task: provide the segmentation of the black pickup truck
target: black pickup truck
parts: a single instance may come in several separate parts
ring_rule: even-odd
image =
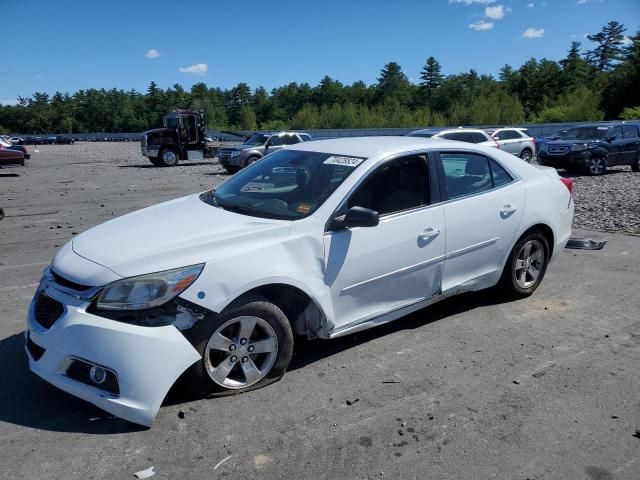
[[[591,175],[601,175],[606,171],[607,167],[619,165],[630,165],[633,171],[640,172],[640,128],[638,123],[616,122],[614,123],[602,123],[578,126],[569,129],[557,139],[541,143],[538,153],[538,163],[552,167],[570,169],[580,169]]]

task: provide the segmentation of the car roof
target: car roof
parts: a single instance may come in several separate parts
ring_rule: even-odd
[[[486,134],[486,131],[482,130],[483,129],[462,128],[453,128],[449,129],[445,129],[439,132],[440,133],[447,133],[462,132],[481,133]]]
[[[366,137],[353,137],[319,140],[297,144],[286,148],[294,150],[307,151],[368,158],[398,154],[417,150],[462,148],[468,150],[475,150],[474,144],[438,138],[432,138],[401,136],[368,136]]]

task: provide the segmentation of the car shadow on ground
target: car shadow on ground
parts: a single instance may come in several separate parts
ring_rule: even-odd
[[[127,168],[148,169],[155,169],[176,168],[174,167],[161,167],[154,165],[150,163],[144,164],[138,164],[118,165],[118,168]],[[181,162],[175,167],[189,167],[198,166],[213,165],[212,162]]]
[[[0,372],[0,422],[4,422],[41,430],[98,434],[107,434],[126,433],[145,429],[146,428],[118,419],[86,402],[70,395],[46,383],[29,370],[24,344],[24,334],[20,333],[0,340],[0,364],[2,368]]]
[[[385,336],[402,331],[417,329],[436,321],[461,313],[485,306],[501,304],[509,302],[492,290],[484,290],[484,291],[461,294],[424,308],[404,317],[386,324],[332,340],[316,340],[296,339],[296,345],[294,349],[294,355],[288,371],[299,369],[353,347],[361,345]]]
[[[30,372],[24,347],[24,334],[20,333],[0,340],[0,393],[0,421],[41,430],[98,434],[115,434],[135,432],[146,428],[117,418],[88,403],[53,387]],[[446,300],[384,325],[330,341],[297,339],[293,358],[288,370],[296,370],[354,347],[393,333],[420,328],[433,322],[480,307],[506,302],[491,290],[464,294]],[[199,399],[185,388],[179,380],[170,391],[163,403],[164,406],[186,404]]]

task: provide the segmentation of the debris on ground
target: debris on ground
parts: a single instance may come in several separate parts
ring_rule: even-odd
[[[349,406],[350,406],[358,402],[360,400],[357,398],[353,400],[354,401],[348,400],[346,401],[346,405]]]
[[[145,479],[151,477],[155,475],[154,468],[153,466],[150,467],[144,470],[134,473],[134,476],[139,479]]]
[[[214,466],[214,470],[216,470],[218,468],[227,461],[231,458],[232,458],[232,455],[229,455],[219,462]]]
[[[184,419],[185,418],[185,414],[184,411],[180,410],[178,413],[178,417],[181,419]]]
[[[608,241],[601,241],[590,239],[580,238],[574,237],[576,238],[570,238],[566,245],[566,248],[573,249],[596,250],[601,250],[605,245]]]

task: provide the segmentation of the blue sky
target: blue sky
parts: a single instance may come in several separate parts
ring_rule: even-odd
[[[445,75],[474,69],[495,75],[505,62],[516,67],[531,57],[560,60],[574,38],[590,48],[584,34],[597,32],[609,20],[621,21],[632,35],[640,29],[640,0],[370,0],[326,0],[308,8],[309,2],[292,1],[258,2],[247,0],[241,2],[138,0],[100,2],[63,0],[0,0],[2,15],[3,51],[0,63],[0,103],[13,103],[18,95],[29,96],[35,92],[71,92],[88,88],[115,88],[145,90],[152,79],[163,89],[180,82],[187,89],[197,81],[227,89],[241,82],[270,89],[294,81],[315,84],[326,74],[347,84],[360,80],[373,84],[385,62],[397,61],[412,80],[417,82],[426,58],[432,55],[441,62]]]

